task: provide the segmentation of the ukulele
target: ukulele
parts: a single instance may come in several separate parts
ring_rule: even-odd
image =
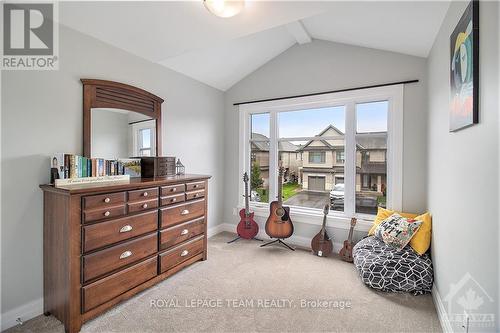
[[[239,214],[240,216],[240,221],[237,227],[237,232],[239,237],[246,239],[252,239],[258,234],[259,228],[258,224],[254,221],[254,213],[249,211],[249,196],[250,198],[248,184],[249,178],[247,173],[245,171],[243,178],[245,185],[245,208],[240,210]]]
[[[352,218],[351,221],[351,225],[348,237],[348,239],[344,241],[344,244],[342,249],[340,250],[339,255],[342,260],[349,262],[353,262],[352,251],[353,246],[352,239],[354,227],[356,223],[356,218]]]
[[[331,240],[326,231],[326,226],[327,216],[329,212],[329,204],[326,204],[323,211],[324,215],[322,227],[319,233],[312,239],[311,243],[311,247],[314,254],[321,257],[324,256],[328,256],[332,253],[333,245]]]
[[[290,217],[290,208],[283,206],[282,197],[282,180],[284,169],[282,166],[279,170],[278,185],[278,200],[270,203],[270,214],[266,221],[265,228],[266,233],[269,237],[273,238],[284,239],[290,237],[293,233],[294,229],[293,224]]]

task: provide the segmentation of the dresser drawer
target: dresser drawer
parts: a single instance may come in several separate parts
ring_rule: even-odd
[[[185,201],[186,197],[184,193],[180,194],[163,197],[161,197],[161,206],[171,205],[174,204],[181,203]]]
[[[154,257],[105,278],[97,281],[82,288],[82,307],[84,313],[143,283],[153,278],[157,275],[157,258]]]
[[[205,199],[194,201],[176,205],[169,206],[161,209],[161,227],[165,228],[183,222],[191,220],[195,218],[203,216],[205,213]]]
[[[158,198],[150,200],[145,201],[130,203],[128,203],[128,210],[130,213],[143,211],[146,210],[153,208],[157,208],[158,206]]]
[[[149,189],[145,189],[130,191],[128,191],[128,201],[144,201],[150,199],[157,198],[159,192],[158,188],[147,188]]]
[[[123,205],[103,208],[94,210],[88,210],[84,211],[84,221],[87,222],[95,221],[105,219],[122,216],[126,214],[126,207],[124,203]]]
[[[126,201],[126,196],[125,192],[119,192],[117,193],[112,193],[100,195],[88,196],[83,198],[84,202],[84,209],[87,210],[102,208],[107,207],[116,206],[122,204]]]
[[[185,192],[185,184],[176,184],[178,185],[174,185],[161,187],[161,196],[166,196]]]
[[[85,282],[137,261],[155,253],[158,247],[157,242],[157,232],[116,246],[83,256],[83,277]]]
[[[198,191],[186,192],[186,200],[192,200],[202,198],[204,198],[205,194],[205,190],[200,190]]]
[[[192,221],[189,221],[173,227],[165,229],[160,232],[160,250],[168,249],[173,246],[181,243],[189,239],[204,233],[205,229],[205,217],[201,217]]]
[[[160,259],[160,272],[162,273],[172,268],[182,262],[198,254],[203,252],[204,246],[204,237],[200,236],[184,244],[178,246],[159,255]]]
[[[83,228],[83,246],[85,252],[89,251],[108,245],[131,238],[154,231],[158,228],[158,211],[151,211],[142,214],[126,217],[104,222],[85,226]]]
[[[202,182],[198,182],[188,183],[186,185],[186,191],[190,191],[204,189],[205,187],[205,182],[201,181]]]

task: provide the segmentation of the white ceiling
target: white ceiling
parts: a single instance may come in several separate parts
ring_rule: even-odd
[[[449,5],[447,1],[438,2],[414,1],[392,2],[355,2],[321,2],[247,1],[246,7],[242,13],[232,18],[222,19],[214,16],[207,11],[201,1],[179,2],[65,2],[60,4],[59,17],[61,23],[139,56],[160,64],[224,91],[249,74],[296,43],[308,41],[308,35],[313,38],[386,50],[423,57],[427,56]]]

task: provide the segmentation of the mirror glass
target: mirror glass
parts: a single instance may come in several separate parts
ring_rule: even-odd
[[[127,110],[106,108],[93,108],[91,111],[91,158],[102,158],[110,160],[116,160],[120,158],[127,158],[145,156],[156,156],[156,120],[143,114]]]

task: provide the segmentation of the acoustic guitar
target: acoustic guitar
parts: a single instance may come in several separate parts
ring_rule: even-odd
[[[254,221],[254,213],[249,211],[249,197],[250,197],[248,185],[249,178],[247,173],[245,171],[243,178],[245,185],[245,208],[240,210],[239,214],[240,216],[240,221],[237,227],[237,232],[240,237],[246,239],[252,239],[258,234],[259,228],[258,224]]]
[[[342,260],[349,262],[353,262],[353,258],[352,254],[353,244],[352,239],[354,227],[357,221],[356,218],[352,218],[351,221],[351,225],[348,237],[348,239],[344,241],[344,244],[342,249],[340,250],[339,255]]]
[[[324,215],[322,227],[319,233],[312,239],[311,243],[311,247],[314,254],[321,257],[326,257],[331,254],[333,249],[333,245],[331,240],[326,231],[326,226],[327,216],[329,212],[329,204],[326,204],[323,211]]]
[[[294,229],[293,224],[290,217],[290,208],[283,206],[282,197],[282,181],[284,169],[282,166],[279,170],[278,185],[278,200],[271,202],[270,207],[270,214],[268,218],[265,225],[265,230],[267,235],[272,238],[284,239],[290,237],[293,233]]]

